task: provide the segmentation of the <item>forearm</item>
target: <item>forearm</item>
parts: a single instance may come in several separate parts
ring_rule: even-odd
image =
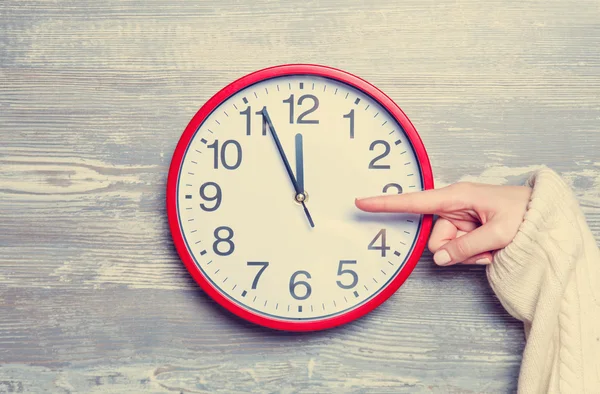
[[[591,392],[600,390],[600,252],[576,200],[569,188],[556,174],[546,168],[537,172],[529,181],[533,194],[524,220],[512,243],[497,253],[487,271],[491,286],[506,309],[515,317],[524,322],[527,338],[519,381],[519,392]]]

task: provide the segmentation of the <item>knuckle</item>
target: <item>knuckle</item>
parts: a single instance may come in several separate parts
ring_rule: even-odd
[[[468,240],[465,238],[458,238],[455,243],[455,249],[457,256],[454,256],[458,259],[463,259],[467,257],[470,257],[470,251],[471,249]]]
[[[460,182],[458,182],[453,185],[456,190],[463,191],[469,191],[473,190],[476,186],[476,184],[472,182],[462,181]]]
[[[502,226],[496,225],[491,225],[489,231],[489,237],[491,237],[495,244],[499,244],[505,246],[513,239],[508,232]]]
[[[428,248],[431,253],[435,253],[438,249],[437,241],[432,238],[430,238],[428,242]]]

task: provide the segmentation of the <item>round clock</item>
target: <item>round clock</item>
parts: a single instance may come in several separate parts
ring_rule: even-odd
[[[362,79],[341,70],[315,65],[282,65],[258,71],[236,80],[213,96],[194,116],[183,133],[172,158],[167,187],[167,210],[174,243],[185,266],[204,291],[223,307],[248,321],[275,329],[297,331],[320,330],[344,324],[365,315],[390,297],[408,277],[420,258],[431,229],[432,217],[410,214],[368,214],[355,208],[355,198],[366,195],[407,193],[433,188],[433,178],[426,151],[413,125],[396,104],[382,92]]]

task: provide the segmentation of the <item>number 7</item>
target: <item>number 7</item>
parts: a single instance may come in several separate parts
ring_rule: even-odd
[[[262,267],[257,273],[253,281],[251,289],[256,289],[257,287],[258,282],[265,269],[269,266],[269,262],[247,262],[248,267],[249,266],[262,266]]]

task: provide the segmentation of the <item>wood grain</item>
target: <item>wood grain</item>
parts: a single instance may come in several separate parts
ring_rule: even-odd
[[[600,4],[597,0],[532,1],[305,1],[301,2],[253,1],[28,1],[4,0],[0,5],[0,392],[271,392],[294,393],[337,392],[380,392],[499,393],[515,391],[523,342],[522,325],[506,314],[490,290],[481,267],[436,268],[427,252],[409,280],[386,304],[363,319],[341,328],[314,334],[277,333],[249,325],[223,311],[197,288],[180,262],[170,240],[164,206],[166,176],[171,155],[181,133],[194,112],[220,88],[241,75],[272,64],[310,62],[343,68],[372,82],[394,99],[410,117],[428,148],[438,186],[462,179],[501,184],[514,181],[519,175],[541,164],[559,171],[576,191],[595,237],[600,240],[600,51]]]

